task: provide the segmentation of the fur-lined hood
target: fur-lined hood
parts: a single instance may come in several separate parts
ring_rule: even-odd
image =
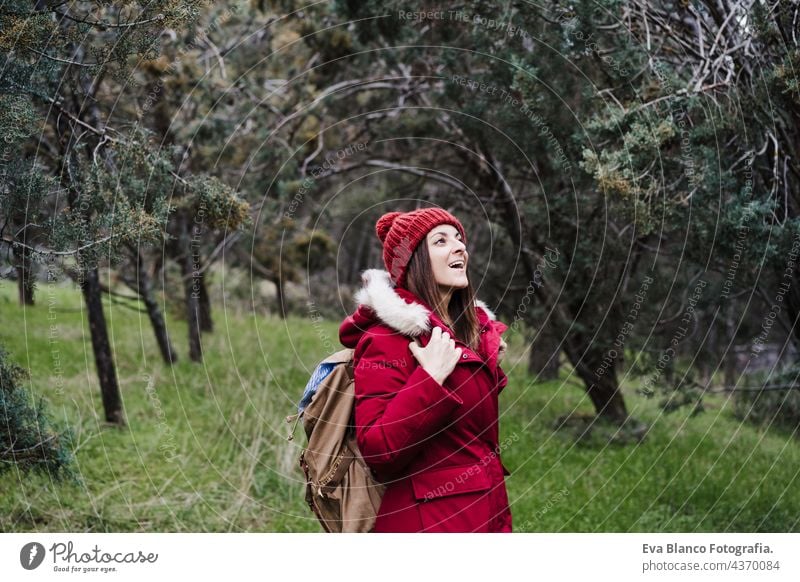
[[[387,271],[379,269],[369,269],[362,273],[363,286],[355,295],[357,310],[343,322],[340,328],[340,341],[345,347],[354,348],[365,332],[373,325],[381,323],[404,335],[415,337],[428,333],[432,329],[431,320],[431,310],[420,302],[418,298],[406,289],[395,287]],[[484,326],[489,320],[496,320],[496,316],[483,301],[475,300],[479,322]]]

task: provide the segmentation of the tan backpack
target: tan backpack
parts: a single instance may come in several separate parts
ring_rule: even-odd
[[[298,408],[298,413],[287,417],[286,422],[294,422],[288,440],[292,440],[297,422],[302,419],[308,445],[301,452],[299,461],[306,479],[306,500],[326,532],[368,532],[372,530],[385,488],[383,484],[376,481],[358,449],[354,425],[354,392],[353,349],[343,349],[320,362],[309,380]]]

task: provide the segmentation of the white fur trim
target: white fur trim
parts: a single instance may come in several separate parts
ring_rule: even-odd
[[[429,311],[423,306],[417,303],[409,304],[401,297],[395,293],[393,284],[387,271],[379,269],[369,269],[362,273],[363,288],[356,293],[355,297],[356,303],[369,306],[383,322],[404,335],[418,336],[430,330]]]
[[[430,331],[430,321],[428,309],[417,303],[409,304],[394,291],[394,285],[387,271],[380,269],[368,269],[362,273],[361,277],[364,285],[355,295],[356,305],[365,305],[371,308],[382,322],[403,334],[415,337]],[[482,300],[476,300],[475,305],[482,308],[487,314],[490,319],[495,320],[496,316]]]
[[[475,299],[475,304],[483,309],[491,320],[496,320],[496,316],[494,312],[488,308],[488,307],[483,301]]]

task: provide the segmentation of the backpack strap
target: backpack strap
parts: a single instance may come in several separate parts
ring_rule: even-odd
[[[287,416],[286,415],[285,421],[288,423],[292,423],[289,434],[286,438],[287,441],[292,441],[294,438],[294,433],[297,425],[299,421],[302,416],[302,412]]]

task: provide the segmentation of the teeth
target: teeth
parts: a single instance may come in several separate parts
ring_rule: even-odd
[[[464,265],[465,264],[461,261],[457,261],[449,265],[451,268],[462,268]]]

